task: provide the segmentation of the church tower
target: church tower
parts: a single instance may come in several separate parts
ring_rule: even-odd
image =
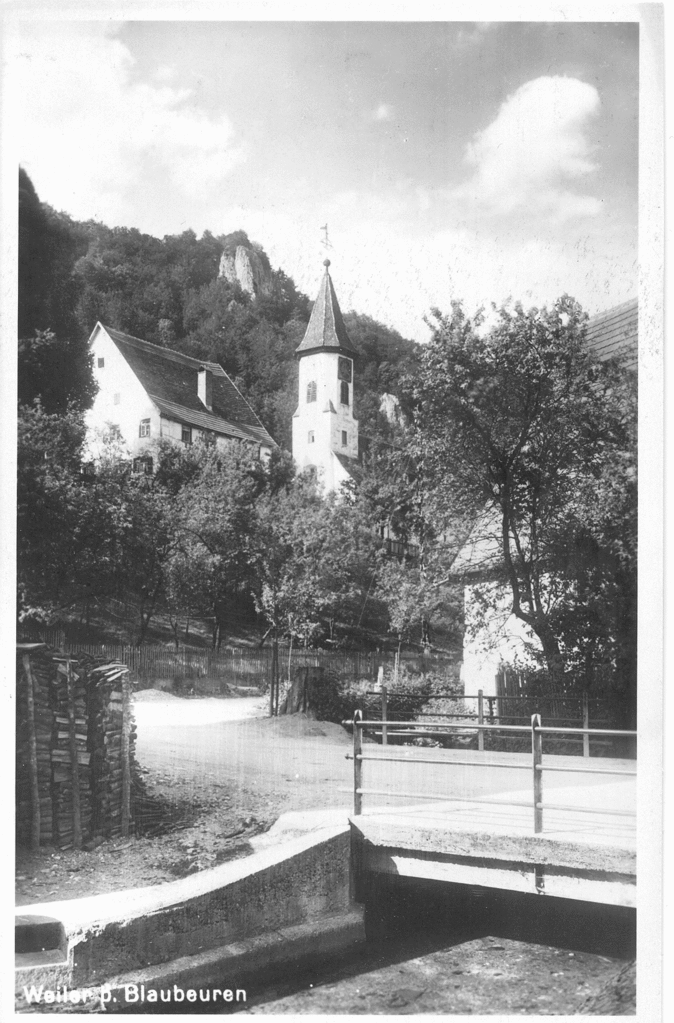
[[[354,361],[359,356],[347,333],[329,272],[330,260],[324,260],[325,272],[304,338],[296,351],[299,362],[299,403],[292,423],[292,448],[295,461],[301,470],[313,466],[326,491],[333,491],[350,478],[358,457],[358,423],[353,414]]]

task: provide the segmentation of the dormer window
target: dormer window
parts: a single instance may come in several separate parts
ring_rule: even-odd
[[[317,399],[317,386],[316,381],[310,381],[307,386],[307,395],[306,399],[307,403],[315,402]]]
[[[349,405],[349,384],[343,381],[342,381],[340,385],[340,401],[342,405]]]

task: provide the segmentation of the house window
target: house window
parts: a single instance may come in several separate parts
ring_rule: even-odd
[[[151,455],[146,455],[133,459],[132,468],[134,473],[148,475],[152,475],[153,469],[153,459]]]
[[[349,446],[348,445],[348,440],[347,431],[341,431],[341,442],[343,447]]]
[[[103,368],[105,364],[105,360],[102,357],[97,359],[97,364],[98,368]]]
[[[144,419],[140,421],[139,436],[142,438],[150,436],[150,419]]]
[[[309,431],[308,434],[308,443],[314,443],[315,441],[315,435],[314,431]]]
[[[181,431],[181,439],[183,444],[187,445],[191,445],[192,441],[192,431],[191,427],[183,425]]]
[[[113,396],[113,402],[115,405],[120,404],[121,398],[121,396],[119,392],[115,392]]]
[[[340,385],[340,400],[341,404],[345,405],[349,405],[349,384],[343,381],[342,381]]]
[[[315,381],[310,381],[307,386],[307,403],[313,402],[317,400],[317,385]]]

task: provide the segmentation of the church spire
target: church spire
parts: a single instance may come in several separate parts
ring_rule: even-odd
[[[311,352],[327,350],[346,353],[353,358],[359,355],[350,339],[342,316],[329,272],[330,260],[324,259],[325,272],[304,338],[296,350],[298,357]]]

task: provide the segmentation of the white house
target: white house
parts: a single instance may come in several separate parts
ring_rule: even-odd
[[[100,432],[115,426],[133,458],[145,455],[158,439],[168,439],[187,446],[201,437],[210,436],[222,447],[236,443],[246,445],[255,457],[263,459],[270,455],[274,442],[248,403],[223,369],[217,363],[205,362],[153,344],[105,326],[98,322],[90,338],[94,374],[99,390],[87,419],[90,451],[95,455]]]
[[[347,333],[329,272],[330,260],[325,259],[325,272],[304,338],[296,351],[299,362],[299,403],[292,422],[292,454],[299,469],[314,468],[326,491],[335,491],[353,476],[358,457],[358,423],[353,414],[354,367],[358,354]]]

